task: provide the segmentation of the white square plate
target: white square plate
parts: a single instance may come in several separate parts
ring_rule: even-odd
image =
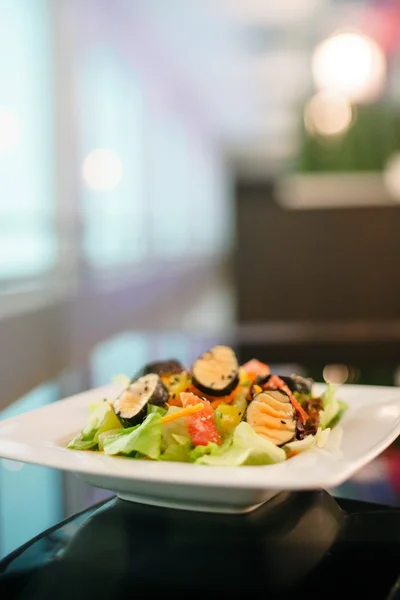
[[[120,386],[113,385],[92,390],[10,419],[0,422],[0,457],[70,471],[90,484],[115,491],[121,498],[159,505],[211,511],[240,512],[247,511],[284,490],[330,488],[341,484],[390,445],[400,433],[400,388],[346,385],[339,389],[338,396],[349,404],[349,408],[339,426],[333,431],[325,449],[313,448],[282,463],[270,466],[214,467],[180,463],[137,461],[121,457],[109,457],[99,453],[67,450],[66,444],[84,425],[87,419],[89,403],[106,397],[112,399],[120,390]],[[321,393],[325,386],[317,385],[314,392]]]

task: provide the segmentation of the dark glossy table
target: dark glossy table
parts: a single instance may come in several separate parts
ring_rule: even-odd
[[[325,491],[282,494],[255,511],[245,515],[221,515],[157,508],[114,499],[97,505],[63,522],[39,536],[0,562],[0,598],[13,599],[73,600],[88,599],[175,597],[196,598],[332,598],[343,597],[383,599],[396,598],[397,582],[400,575],[400,510],[356,501],[335,499]]]

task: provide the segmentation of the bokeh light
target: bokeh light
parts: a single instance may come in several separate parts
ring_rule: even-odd
[[[329,364],[324,367],[323,374],[324,382],[340,385],[347,382],[349,377],[349,370],[347,366],[343,364]]]
[[[352,108],[346,97],[340,94],[327,90],[319,92],[310,99],[305,108],[304,115],[304,120],[307,131],[312,135],[335,136],[345,133],[348,129],[352,122],[353,114]]]
[[[87,185],[94,190],[102,191],[113,190],[118,186],[122,178],[123,170],[122,162],[119,156],[114,151],[100,148],[92,151],[85,157],[83,164],[83,177]]]
[[[18,143],[20,136],[20,122],[18,118],[12,113],[5,109],[0,108],[0,154],[8,152],[11,149]]]
[[[352,102],[359,102],[364,103],[372,102],[378,98],[384,87],[386,79],[386,61],[382,50],[372,39],[360,33],[354,32],[342,32],[334,35],[317,46],[313,55],[312,68],[314,80],[318,89],[328,89],[344,95]]]

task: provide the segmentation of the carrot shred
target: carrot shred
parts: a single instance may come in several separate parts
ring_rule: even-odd
[[[204,409],[204,404],[200,402],[200,403],[182,409],[182,410],[164,416],[161,420],[162,424],[165,424],[170,422],[187,416],[195,413],[199,412]]]

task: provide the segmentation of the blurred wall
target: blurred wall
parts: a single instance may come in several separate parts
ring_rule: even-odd
[[[216,115],[211,113],[206,91],[195,86],[196,76],[182,60],[182,24],[177,13],[168,22],[168,36],[163,26],[158,7],[151,3],[62,0],[1,0],[0,45],[0,322],[2,393],[0,403],[3,407],[43,381],[54,378],[64,367],[81,362],[96,343],[125,329],[167,325],[171,310],[191,305],[224,263],[231,245],[230,171],[222,156]],[[201,38],[193,36],[193,42],[201,49]],[[179,38],[180,47],[171,43]]]
[[[239,182],[236,189],[236,247],[234,265],[237,296],[237,318],[240,323],[281,321],[316,322],[388,321],[400,319],[400,287],[399,270],[400,248],[400,211],[397,205],[379,207],[296,210],[287,210],[276,202],[274,181],[263,183]],[[350,195],[348,205],[352,202]]]

